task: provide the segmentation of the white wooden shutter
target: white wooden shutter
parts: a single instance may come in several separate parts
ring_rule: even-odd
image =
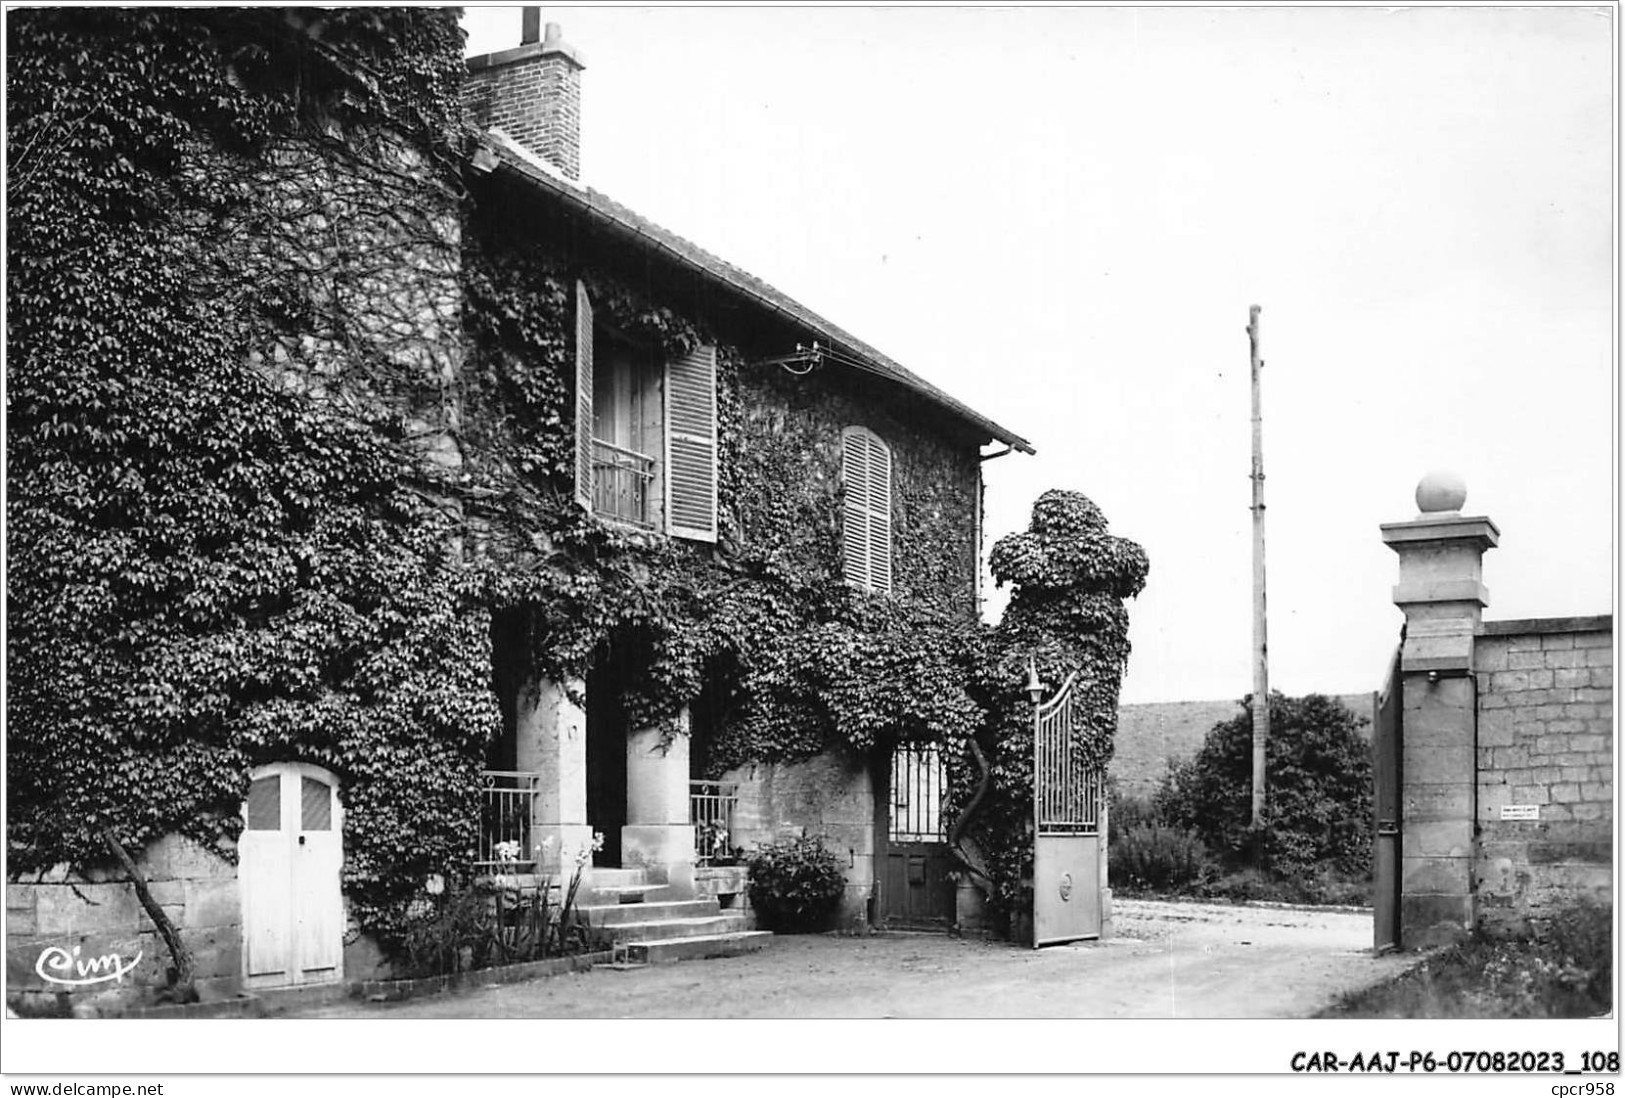
[[[593,310],[585,285],[578,281],[576,285],[576,438],[575,501],[585,508],[591,510],[593,495],[593,417],[594,405],[593,382],[594,375],[593,354]]]
[[[870,572],[872,589],[889,593],[892,589],[892,470],[891,451],[872,433],[868,436],[870,451]]]
[[[892,524],[891,520],[892,474],[890,450],[879,438],[864,428],[853,427],[843,430],[842,472],[845,494],[843,517],[843,574],[848,581],[876,591],[889,592],[892,587]]]
[[[666,363],[665,392],[666,522],[668,532],[674,536],[715,543],[717,539],[717,464],[716,347],[703,346]]]

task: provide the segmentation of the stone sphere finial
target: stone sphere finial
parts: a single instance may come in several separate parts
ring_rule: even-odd
[[[1415,496],[1419,510],[1424,514],[1443,513],[1459,513],[1467,498],[1467,488],[1464,480],[1460,475],[1449,471],[1435,470],[1427,473],[1417,485]]]

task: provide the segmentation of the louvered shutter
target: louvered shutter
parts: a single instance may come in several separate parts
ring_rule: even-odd
[[[869,435],[870,461],[870,564],[871,588],[881,592],[890,592],[892,588],[892,522],[891,517],[892,483],[891,452],[876,436]]]
[[[867,448],[862,433],[847,429],[843,434],[842,475],[844,490],[843,531],[843,575],[848,582],[862,586],[869,587],[868,546],[868,524]]]
[[[876,591],[889,592],[892,586],[892,523],[891,518],[892,474],[890,449],[878,438],[864,428],[848,428],[843,433],[842,467],[845,498],[843,517],[843,572],[847,580]]]
[[[593,413],[594,409],[593,320],[592,306],[584,284],[578,281],[576,285],[576,444],[575,501],[590,511],[593,497]]]
[[[666,520],[668,532],[674,536],[715,543],[717,539],[717,465],[716,348],[704,345],[679,358],[667,361],[665,382],[666,492]]]

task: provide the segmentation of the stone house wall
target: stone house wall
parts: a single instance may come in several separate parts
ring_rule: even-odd
[[[1605,617],[1485,623],[1475,643],[1479,717],[1476,749],[1478,838],[1474,870],[1477,924],[1489,931],[1515,931],[1582,894],[1607,899],[1612,886],[1613,774],[1613,665],[1611,620]],[[1503,814],[1512,805],[1511,815],[1538,814],[1538,819],[1504,819]]]
[[[551,232],[545,221],[526,237],[526,252],[543,269],[586,269],[636,288],[651,306],[663,306],[716,339],[719,360],[737,362],[738,433],[719,448],[718,505],[722,552],[728,552],[729,531],[737,532],[739,550],[766,556],[819,581],[840,585],[842,540],[841,470],[843,428],[861,425],[884,440],[892,455],[893,600],[970,620],[976,615],[981,475],[978,444],[921,398],[831,361],[803,374],[761,361],[787,349],[768,318],[691,299],[681,277],[638,255],[635,269],[613,248],[582,233]],[[740,785],[731,843],[745,848],[791,835],[822,835],[844,864],[848,885],[841,916],[843,926],[865,922],[874,885],[875,809],[871,766],[858,756],[828,754],[793,762],[759,763],[716,774],[705,766],[705,732],[697,731],[692,778],[717,778]],[[485,239],[477,225],[464,238]]]
[[[259,163],[245,163],[220,150],[199,149],[195,170],[253,190],[264,200],[218,236],[215,266],[233,279],[217,288],[282,285],[295,308],[257,316],[243,351],[251,368],[315,399],[366,412],[390,407],[426,463],[454,469],[465,460],[459,442],[465,409],[459,400],[464,362],[462,259],[465,208],[432,161],[404,142],[378,134],[347,134],[367,155],[335,158],[322,144],[288,140]],[[800,466],[786,465],[776,490],[815,521],[797,524],[793,535],[839,572],[840,428],[859,423],[878,432],[893,449],[896,597],[974,615],[980,481],[977,446],[915,396],[852,381],[857,372],[829,364],[806,378],[780,377],[774,367],[746,368],[740,381],[745,411],[740,450],[748,454],[787,444],[786,436],[815,437]],[[167,954],[128,885],[105,878],[71,882],[62,876],[8,885],[7,963],[14,987],[40,1009],[59,998],[33,971],[42,949],[142,959],[117,987],[163,987]],[[825,834],[850,859],[846,917],[862,918],[873,881],[873,798],[867,766],[851,759],[825,758],[756,768],[744,781],[757,835],[766,838],[793,829]],[[200,990],[231,990],[240,982],[242,922],[235,865],[177,836],[167,836],[138,856],[155,893],[195,950]],[[345,951],[350,978],[377,967],[376,950],[364,941]],[[763,344],[753,320],[718,334],[746,349]]]
[[[129,1006],[143,990],[164,988],[171,959],[167,948],[122,872],[106,871],[72,876],[60,867],[33,880],[7,882],[6,925],[7,1005],[21,1014],[69,1014],[91,1016]],[[241,984],[241,916],[235,864],[183,836],[170,835],[149,846],[136,859],[150,890],[191,951],[198,992],[208,997],[231,993]],[[125,976],[75,985],[59,982],[103,975],[113,966],[90,967],[111,956]]]
[[[840,582],[841,509],[839,497],[843,427],[866,426],[891,449],[893,466],[892,530],[894,551],[893,598],[970,617],[975,611],[980,471],[976,446],[955,442],[924,420],[917,400],[868,398],[851,383],[851,372],[832,366],[803,378],[776,375],[777,367],[745,366],[740,381],[742,420],[738,456],[767,476],[773,494],[795,518],[787,523],[784,510],[769,515],[742,504],[744,538],[752,550],[776,549],[778,540],[788,535],[798,567],[833,570],[832,581]]]
[[[198,292],[226,296],[258,287],[281,286],[310,305],[299,327],[259,316],[245,348],[246,364],[279,384],[342,409],[397,411],[413,448],[425,465],[456,468],[462,461],[454,433],[462,414],[456,398],[462,351],[460,264],[461,226],[456,203],[428,158],[408,143],[381,131],[347,134],[358,155],[347,155],[305,140],[287,140],[253,164],[218,150],[198,148],[184,171],[254,189],[264,205],[248,208],[229,232],[194,224],[218,284],[198,286]],[[120,870],[110,864],[81,877],[58,869],[37,879],[7,882],[8,1002],[20,1012],[92,1014],[114,1010],[167,985],[168,951]],[[197,990],[205,997],[234,993],[242,982],[242,923],[236,865],[173,833],[134,855],[154,895],[193,952]],[[37,972],[65,956],[72,964],[112,956],[138,962],[119,980],[74,986],[53,983]],[[351,934],[345,949],[348,974],[375,975],[382,963],[374,943]]]
[[[738,783],[738,802],[735,810],[733,843],[748,850],[759,844],[806,835],[819,836],[843,863],[848,884],[836,925],[847,929],[866,925],[875,876],[875,797],[871,768],[857,756],[827,754],[803,761],[748,765],[728,772],[723,779]]]

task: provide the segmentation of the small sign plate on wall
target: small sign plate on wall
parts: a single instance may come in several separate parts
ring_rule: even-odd
[[[1540,820],[1540,805],[1505,805],[1500,808],[1500,819],[1504,821],[1511,820]]]

